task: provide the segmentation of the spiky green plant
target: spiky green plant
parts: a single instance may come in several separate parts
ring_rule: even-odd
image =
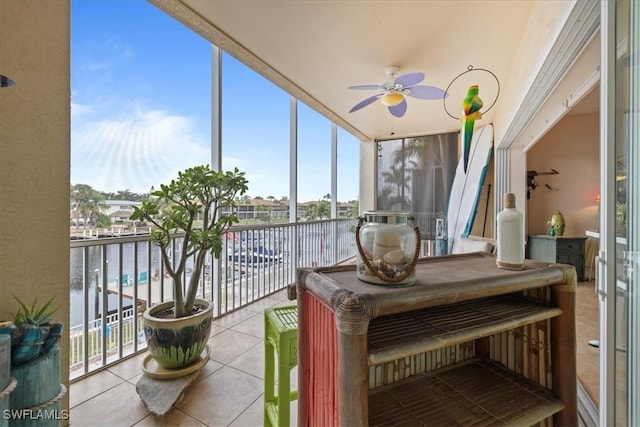
[[[16,313],[13,314],[13,321],[15,325],[24,324],[29,324],[38,326],[49,323],[53,320],[53,316],[58,309],[59,308],[51,308],[51,307],[56,297],[53,297],[40,307],[37,306],[37,299],[36,297],[30,307],[23,301],[14,295],[14,298],[20,306]]]

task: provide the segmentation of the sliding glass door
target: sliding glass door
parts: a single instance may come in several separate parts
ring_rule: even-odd
[[[640,62],[639,58],[640,36],[640,3],[634,0],[603,1],[602,18],[602,111],[601,166],[602,170],[601,187],[606,195],[601,201],[605,219],[601,227],[598,283],[601,305],[601,356],[600,425],[633,426],[640,425],[640,410],[637,399],[640,393],[640,303],[638,292],[640,285],[640,150],[639,146],[640,134]]]

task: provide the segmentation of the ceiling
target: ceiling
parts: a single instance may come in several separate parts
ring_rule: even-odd
[[[534,0],[472,1],[315,1],[221,0],[213,1],[191,0],[150,0],[202,34],[220,48],[236,57],[361,139],[388,139],[393,137],[429,134],[458,130],[461,103],[470,84],[479,84],[481,97],[485,102],[483,122],[488,124],[499,107],[498,87],[504,87]],[[450,98],[435,100],[407,98],[408,108],[403,118],[396,118],[378,101],[356,112],[348,113],[352,106],[377,92],[349,90],[348,86],[379,83],[386,78],[385,68],[389,66],[399,66],[399,75],[411,72],[424,72],[427,78],[420,84],[449,89]],[[487,109],[497,100],[495,108]],[[465,73],[471,65],[474,71]]]

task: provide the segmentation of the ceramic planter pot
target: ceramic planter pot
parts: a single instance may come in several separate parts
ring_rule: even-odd
[[[40,325],[22,324],[16,325],[9,321],[0,322],[0,334],[6,334],[11,336],[11,363],[15,366],[35,359],[40,356],[49,352],[56,344],[59,340],[63,329],[63,324],[59,322]]]
[[[61,336],[64,326],[62,322],[57,322],[49,324],[49,334],[46,338],[43,345],[43,353],[46,354],[54,347],[59,340]]]
[[[42,348],[45,340],[49,334],[49,326],[40,326],[28,324],[19,324],[18,328],[21,338],[20,342],[12,348],[12,366],[30,361],[36,358],[42,354]]]
[[[213,310],[213,303],[203,300],[197,299],[195,304],[207,307],[199,313],[191,316],[175,319],[156,318],[154,314],[162,311],[173,306],[173,301],[159,304],[148,309],[143,313],[145,338],[150,352],[157,364],[166,369],[182,368],[196,361],[207,345],[210,333]]]
[[[0,321],[0,334],[5,334],[11,336],[11,347],[17,345],[20,341],[21,337],[20,332],[15,324],[11,321]]]

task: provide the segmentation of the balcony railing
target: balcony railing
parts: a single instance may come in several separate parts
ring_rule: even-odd
[[[74,380],[146,348],[142,327],[142,314],[147,307],[173,298],[173,281],[165,272],[159,248],[150,242],[146,235],[71,240],[70,378]],[[221,258],[208,258],[201,275],[198,296],[214,302],[214,317],[219,317],[285,288],[294,281],[297,267],[317,267],[335,265],[355,256],[356,250],[354,234],[356,219],[334,219],[330,220],[255,226],[236,226],[225,236]],[[172,239],[171,246],[174,254],[180,250],[183,238],[178,235]],[[193,259],[190,259],[184,274],[185,283],[192,272]]]

